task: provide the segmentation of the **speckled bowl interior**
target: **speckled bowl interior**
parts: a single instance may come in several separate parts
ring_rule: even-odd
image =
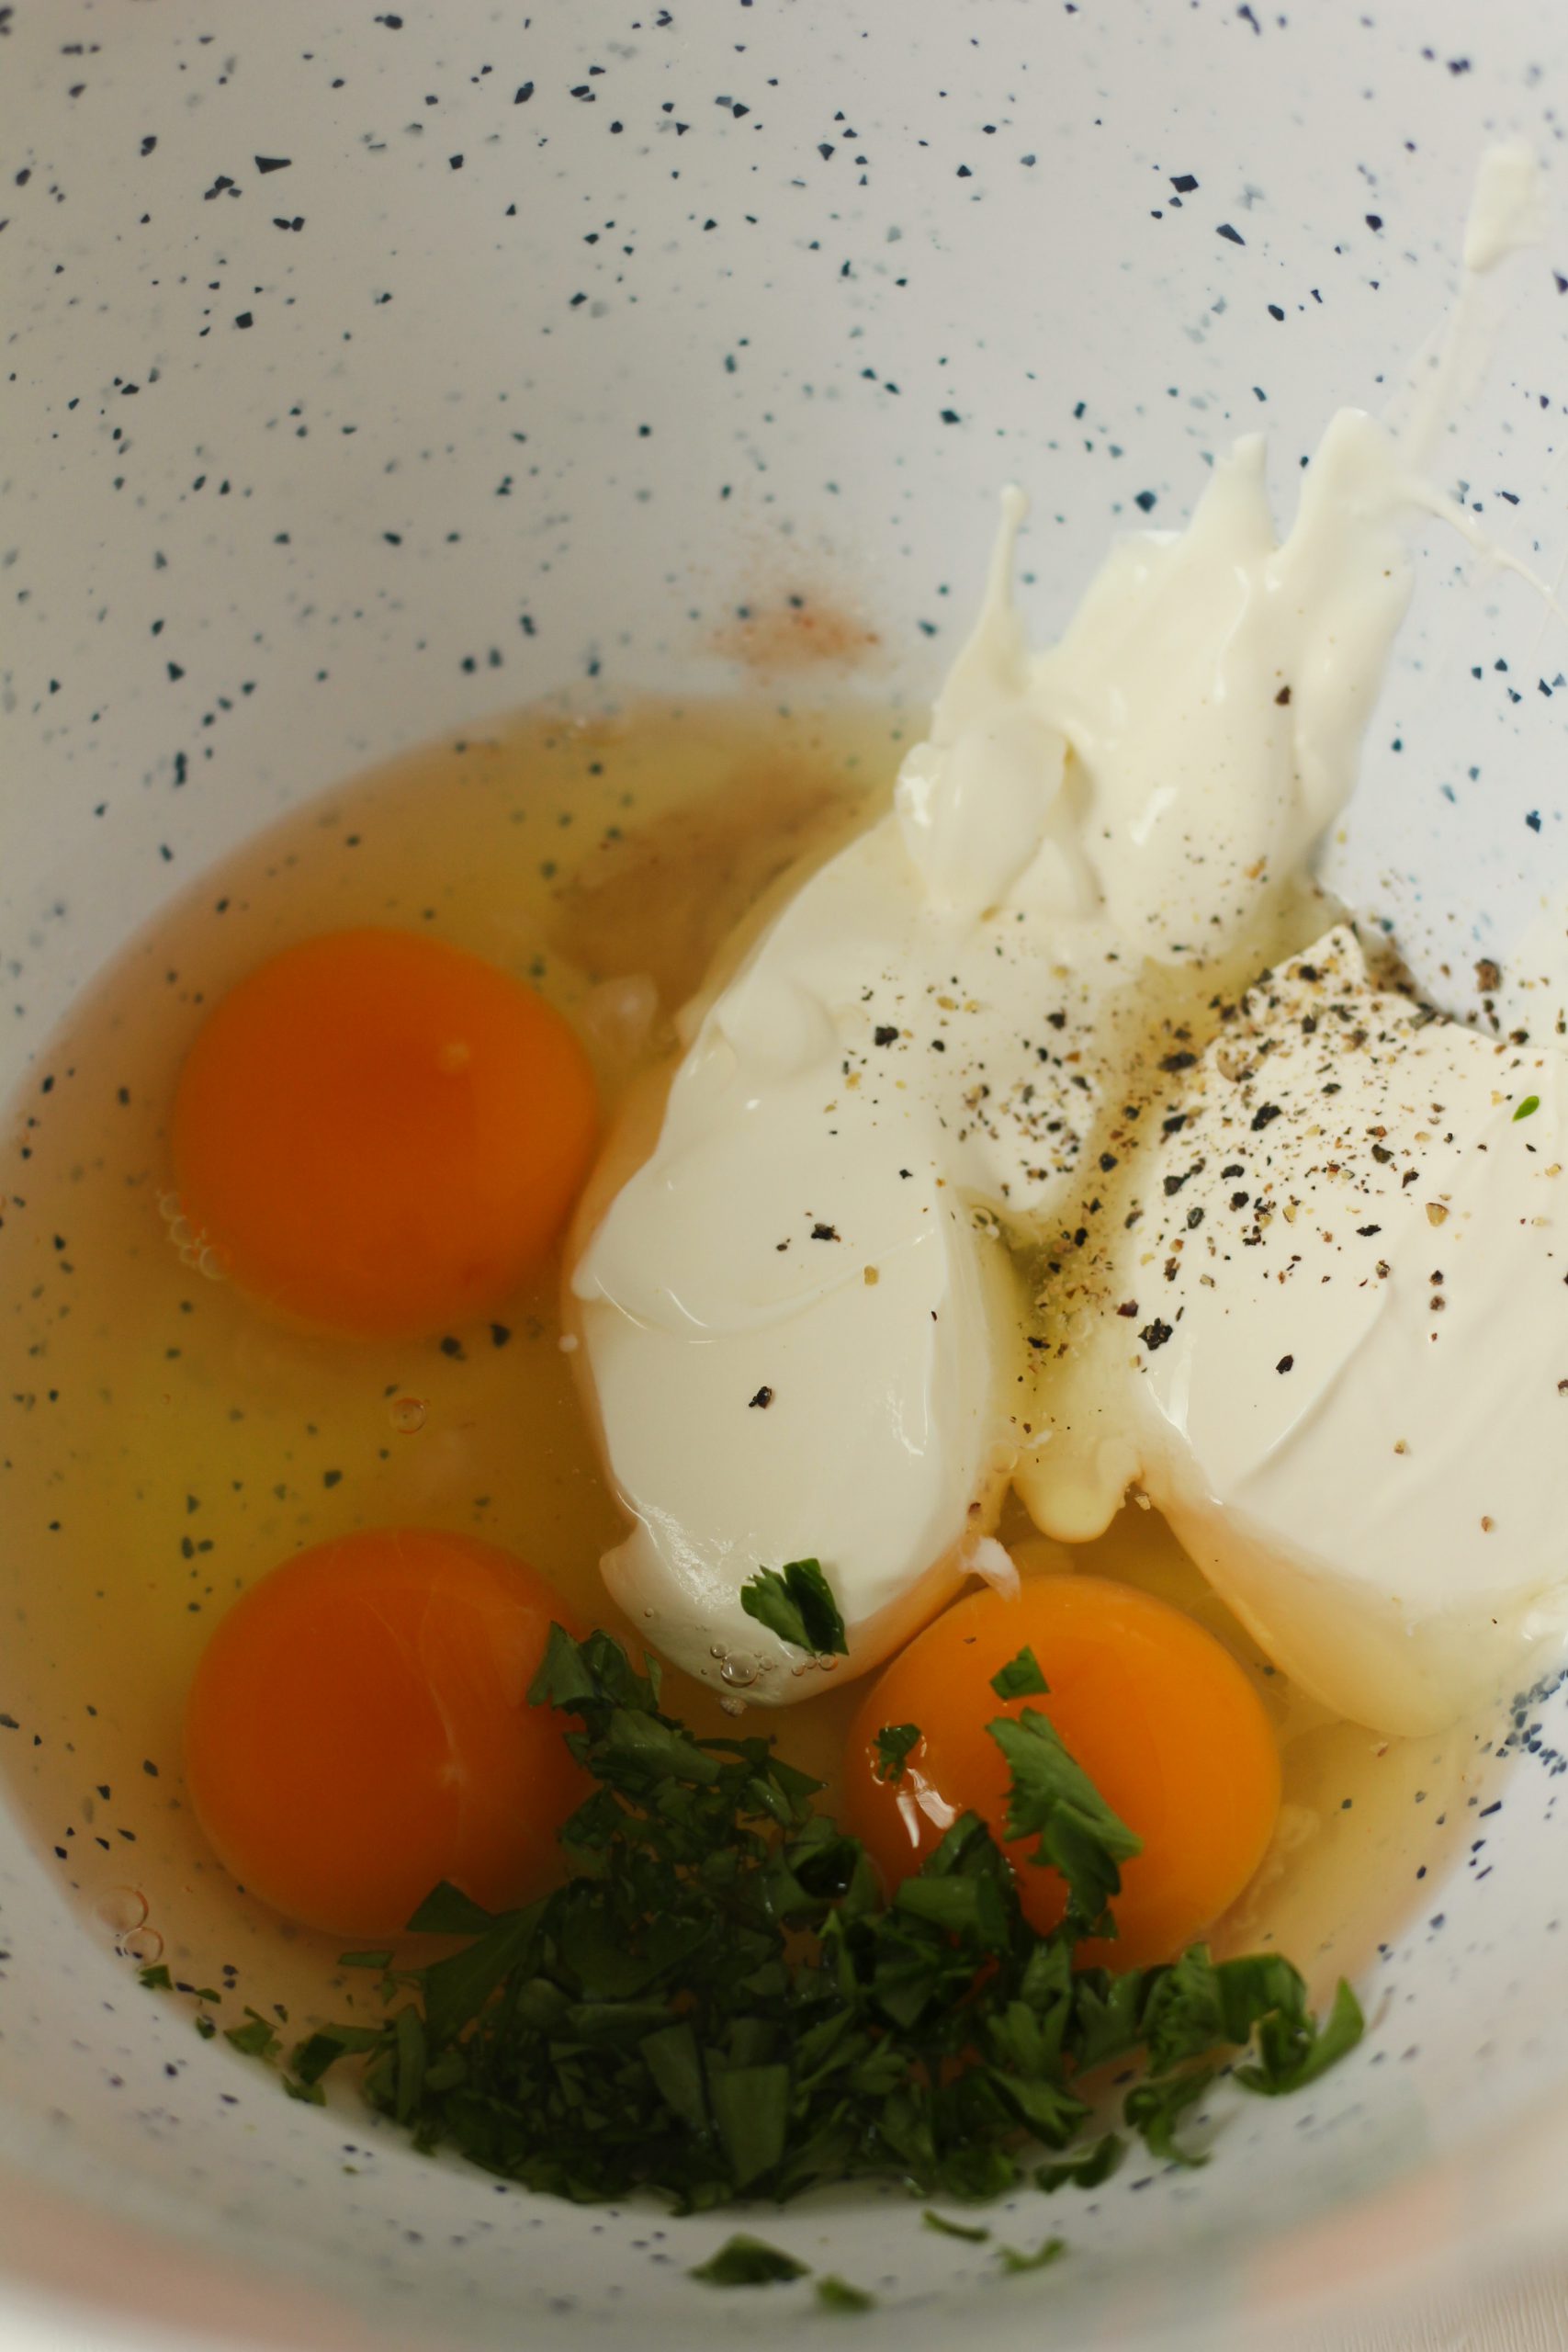
[[[881,650],[844,690],[924,696],[965,626],[1004,479],[1032,491],[1025,595],[1038,631],[1059,626],[1111,530],[1188,514],[1216,447],[1266,426],[1280,497],[1335,404],[1379,404],[1443,313],[1475,157],[1489,136],[1524,131],[1556,165],[1568,31],[1551,0],[1240,7],[1147,0],[19,0],[0,9],[0,797],[5,1086],[41,1084],[49,1035],[82,983],[176,890],[270,815],[432,732],[567,685],[585,698],[736,682],[717,645],[739,606],[793,589],[864,617]],[[804,2290],[705,2297],[684,2278],[724,2225],[549,2205],[414,2155],[354,2106],[315,2113],[152,1998],[65,1905],[55,1860],[0,1815],[0,2326],[101,2343],[142,2327],[296,2342],[682,2346],[819,2330]],[[927,2233],[899,2196],[823,2201],[789,2216],[791,2245],[878,2290],[864,2344],[1259,2343],[1286,2312],[1372,2294],[1564,2221],[1568,2021],[1560,1995],[1562,1842],[1555,1816],[1568,1695],[1543,1687],[1483,1736],[1468,1788],[1475,1821],[1445,1876],[1390,1895],[1400,1922],[1365,1988],[1372,2030],[1356,2058],[1297,2102],[1213,2101],[1219,2159],[1196,2175],[1135,2164],[1072,2218],[1073,2259],[1042,2278],[999,2279],[985,2252]],[[1473,971],[1565,877],[1562,638],[1523,589],[1434,544],[1329,877],[1462,1010]],[[1498,363],[1444,460],[1453,485],[1506,545],[1551,575],[1562,562],[1568,241],[1560,170],[1553,243],[1498,281]],[[6,1703],[7,1627],[0,1636],[0,1763],[19,1773],[42,1729]],[[1034,2199],[1002,2223],[1021,2243],[1048,2218]]]

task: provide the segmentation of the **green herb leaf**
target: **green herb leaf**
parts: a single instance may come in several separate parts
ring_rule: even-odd
[[[784,2154],[788,2131],[790,2097],[789,2068],[782,2064],[743,2065],[710,2074],[708,2087],[716,2126],[730,2163],[737,2187],[746,2189],[775,2166]]]
[[[377,2046],[380,2039],[379,2030],[370,2027],[337,2026],[317,2031],[297,2045],[291,2062],[294,2074],[303,2084],[315,2085],[345,2053],[368,2052]]]
[[[1516,1123],[1531,1115],[1540,1109],[1540,1097],[1533,1093],[1524,1098],[1513,1113],[1513,1121]]]
[[[844,1623],[819,1561],[809,1559],[787,1564],[781,1572],[762,1567],[742,1586],[739,1598],[743,1612],[781,1638],[816,1655],[847,1656],[848,1645]]]
[[[1245,2087],[1266,2096],[1280,2096],[1304,2088],[1358,2045],[1364,2032],[1364,2016],[1353,1989],[1341,1978],[1327,2018],[1321,2025],[1309,2016],[1275,2013],[1261,2019],[1258,2033],[1258,2061],[1236,2068],[1236,2078]]]
[[[138,1972],[138,1982],[143,1988],[150,1989],[168,1990],[173,1988],[173,1981],[167,1963],[158,1962],[142,1967]]]
[[[554,1706],[566,1713],[577,1713],[583,1702],[592,1702],[598,1694],[598,1683],[585,1654],[585,1649],[558,1623],[552,1623],[547,1641],[545,1655],[526,1694],[531,1704]]]
[[[1033,2177],[1036,2187],[1049,2194],[1069,2186],[1089,2191],[1100,2186],[1118,2169],[1124,2154],[1124,2143],[1118,2133],[1108,2133],[1083,2153],[1037,2167]]]
[[[1015,1658],[1006,1665],[991,1679],[990,1687],[998,1698],[1005,1700],[1032,1695],[1047,1695],[1049,1687],[1032,1649],[1026,1645]]]
[[[925,1921],[952,1935],[978,1935],[987,1944],[997,1943],[1006,1935],[1006,1916],[987,1882],[968,1877],[931,1878],[919,1875],[905,1881],[897,1889],[894,1900],[896,1910]],[[989,1935],[985,1931],[988,1896],[995,1923]]]
[[[1047,2238],[1034,2253],[1025,2254],[1009,2246],[998,2246],[997,2254],[1006,2272],[1016,2274],[1032,2272],[1049,2267],[1060,2258],[1066,2251],[1066,2242],[1060,2237]]]
[[[1099,1927],[1110,1900],[1121,1890],[1120,1863],[1142,1851],[1142,1840],[1111,1811],[1071,1757],[1047,1716],[1027,1708],[1019,1718],[998,1717],[987,1727],[1010,1766],[1012,1777],[1005,1830],[1010,1839],[1037,1835],[1039,1842],[1032,1860],[1055,1866],[1067,1882],[1073,1914],[1080,1926]]]
[[[524,1963],[536,1939],[538,1905],[525,1911],[501,1916],[472,1944],[423,1971],[423,2007],[431,2040],[438,2045],[453,2039],[478,2016],[504,1980]]]
[[[991,2236],[990,2229],[985,2225],[968,2225],[952,2220],[933,2209],[927,2208],[922,2214],[922,2223],[928,2230],[967,2243],[978,2244],[987,2242]]]
[[[959,2200],[976,2203],[989,2202],[1009,2193],[1017,2184],[1021,2173],[1016,2158],[992,2137],[976,2135],[964,2144],[952,2148],[942,2158],[935,2172],[938,2189]],[[1005,2136],[1016,2142],[1016,2128]]]
[[[1203,2057],[1226,2037],[1220,1979],[1207,1946],[1190,1947],[1172,1966],[1152,1973],[1143,2018],[1143,2031],[1151,2066],[1156,2073],[1164,2073],[1187,2061]],[[1235,2039],[1250,2039],[1251,2015]]]
[[[1123,2114],[1128,2126],[1140,2133],[1151,2154],[1159,2160],[1195,2169],[1208,2163],[1207,2154],[1188,2151],[1174,2139],[1175,2126],[1184,2112],[1203,2096],[1214,2078],[1216,2069],[1205,2066],[1185,2074],[1149,2080],[1133,2086],[1123,2100]]]
[[[491,1924],[492,1915],[453,1883],[444,1881],[423,1899],[408,1923],[409,1932],[441,1935],[479,1935]],[[341,1954],[340,1966],[370,1967],[390,1965],[391,1953]]]
[[[763,2241],[745,2233],[735,2233],[705,2263],[691,2269],[687,2275],[705,2283],[720,2287],[745,2287],[793,2281],[807,2275],[810,2267]]]
[[[709,2115],[702,2057],[694,2032],[689,2021],[681,2021],[646,2035],[638,2046],[650,2077],[670,2109],[692,2132],[702,2132],[709,2128]]]
[[[209,2016],[198,2013],[194,2019],[195,2029],[203,2040],[209,2041],[215,2037],[218,2030],[215,2021]]]
[[[423,2090],[428,2044],[425,2020],[412,2003],[399,2011],[393,2021],[396,2072],[394,2111],[399,2123],[406,2126],[412,2122],[420,2105]]]
[[[270,2060],[279,2049],[278,2037],[271,2022],[254,2009],[246,2007],[244,2023],[225,2030],[224,2037],[234,2049],[242,2054]]]
[[[834,2274],[820,2277],[814,2285],[817,2301],[824,2308],[838,2313],[852,2314],[866,2312],[875,2307],[876,2298],[869,2291],[857,2287]]]
[[[1075,1980],[1075,2000],[1068,2043],[1079,2072],[1086,2075],[1140,2048],[1143,2030],[1141,2021],[1148,1979],[1145,1971],[1129,1971],[1115,1974],[1100,1969],[1081,1972]]]
[[[687,1781],[710,1786],[721,1780],[723,1768],[719,1760],[675,1726],[650,1715],[617,1707],[612,1713],[604,1736],[605,1764],[618,1764],[633,1772],[638,1781],[647,1778]]]
[[[919,1728],[911,1723],[883,1726],[874,1739],[875,1759],[874,1769],[877,1779],[886,1784],[895,1784],[901,1779],[908,1756],[923,1736]]]

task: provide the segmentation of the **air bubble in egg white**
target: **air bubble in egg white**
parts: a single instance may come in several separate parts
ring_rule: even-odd
[[[592,1039],[618,1059],[630,1063],[641,1054],[647,1044],[659,1011],[658,988],[649,974],[626,975],[599,984],[590,990],[580,1009],[580,1023]]]
[[[164,1939],[159,1931],[149,1926],[130,1930],[118,1939],[118,1948],[122,1955],[141,1966],[152,1965],[162,1959],[164,1950]]]
[[[428,1408],[424,1400],[410,1396],[400,1396],[391,1402],[388,1417],[395,1432],[407,1436],[418,1433],[425,1425]]]

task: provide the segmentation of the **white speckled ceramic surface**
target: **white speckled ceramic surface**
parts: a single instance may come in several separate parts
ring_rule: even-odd
[[[1568,390],[1568,187],[1559,164],[1568,25],[1554,0],[1297,0],[1285,9],[1181,0],[17,0],[0,8],[0,924],[6,1087],[60,1083],[46,1042],[78,986],[177,888],[273,813],[408,742],[566,684],[590,704],[649,685],[727,684],[714,635],[764,582],[807,582],[881,637],[873,693],[929,694],[970,612],[1003,479],[1032,490],[1026,597],[1037,630],[1055,628],[1118,524],[1180,521],[1229,436],[1266,426],[1280,497],[1333,405],[1380,403],[1443,313],[1476,153],[1500,132],[1529,135],[1551,175],[1553,239],[1496,280],[1499,363],[1451,444],[1444,472],[1501,542],[1553,578],[1567,550],[1561,450]],[[820,2333],[806,2288],[706,2296],[683,2275],[731,2224],[550,2204],[417,2158],[352,2104],[316,2113],[152,1997],[65,1907],[57,1857],[0,1824],[0,2247],[18,2300],[74,2296],[88,2337],[128,2317],[292,2342],[671,2346]],[[1462,1838],[1364,1985],[1372,2030],[1356,2059],[1294,2102],[1213,2101],[1219,2160],[1196,2175],[1136,2164],[1068,2217],[1032,2197],[999,2220],[1017,2244],[1066,2222],[1074,2257],[1044,2277],[999,2278],[987,2252],[928,2233],[900,2196],[815,2203],[759,2226],[880,2295],[855,2340],[872,2346],[1259,2343],[1282,2311],[1489,2252],[1568,2218],[1562,1827],[1568,1693],[1543,1688],[1498,1722],[1478,1753]],[[1331,877],[1460,1009],[1474,1009],[1471,972],[1566,880],[1563,634],[1524,589],[1435,540]],[[36,1743],[73,1737],[85,1701],[62,1660],[57,1705],[35,1720],[7,1700],[11,1621],[0,1635],[0,1766],[24,1775]],[[97,1834],[136,1833],[164,1797],[154,1778],[99,1798]],[[0,1399],[0,1460],[30,1442],[26,1412]]]

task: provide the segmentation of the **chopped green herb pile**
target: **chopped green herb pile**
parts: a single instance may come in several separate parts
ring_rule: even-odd
[[[1311,2081],[1359,2038],[1361,2015],[1346,1984],[1320,2028],[1295,1970],[1275,1955],[1216,1962],[1197,1946],[1173,1965],[1118,1973],[1072,1968],[1075,1941],[1110,1928],[1105,1908],[1138,1841],[1101,1801],[1043,1716],[1032,1710],[990,1726],[1014,1771],[1009,1832],[1038,1837],[1037,1858],[1061,1870],[1071,1897],[1062,1926],[1043,1938],[1023,1918],[1013,1868],[979,1818],[965,1815],[889,1902],[859,1843],[811,1806],[818,1783],[778,1758],[766,1737],[698,1739],[660,1710],[657,1666],[641,1674],[604,1633],[577,1643],[557,1626],[530,1697],[578,1719],[568,1744],[599,1785],[562,1832],[574,1876],[527,1909],[491,1917],[454,1889],[438,1889],[412,1924],[470,1939],[425,1969],[384,1977],[385,2023],[324,2029],[293,2052],[293,2083],[308,2096],[343,2055],[363,2054],[367,2095],[427,2148],[445,2144],[507,2179],[582,2201],[658,2188],[688,2212],[750,2195],[784,2200],[825,2183],[877,2176],[959,2199],[993,2199],[1024,2179],[1043,2150],[1058,2158],[1034,2174],[1043,2188],[1103,2181],[1122,2153],[1119,2135],[1091,2135],[1086,2078],[1111,2061],[1145,2065],[1122,2102],[1124,2120],[1158,2157],[1200,2164],[1173,2133],[1213,2079],[1216,2050],[1251,2048],[1235,2078],[1250,2090],[1276,2094]],[[1027,1654],[996,1679],[1008,1692],[1043,1690],[1044,1679]],[[230,2038],[265,2053],[244,2026]]]

